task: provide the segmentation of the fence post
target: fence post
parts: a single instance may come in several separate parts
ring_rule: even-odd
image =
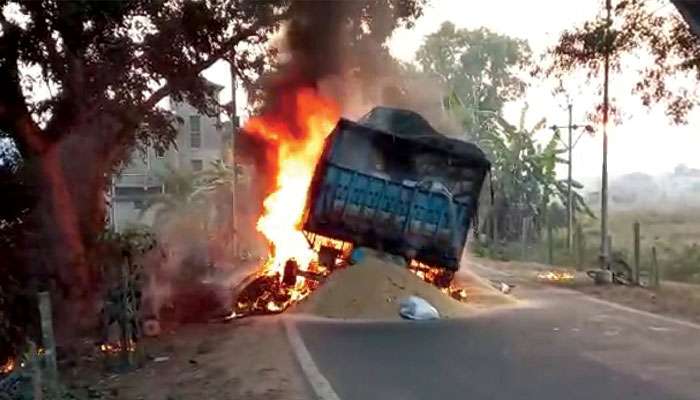
[[[522,220],[521,243],[521,259],[524,260],[526,256],[527,250],[527,245],[529,225],[529,218],[527,217],[523,217]]]
[[[50,294],[45,291],[38,293],[38,302],[40,317],[40,322],[42,337],[42,342],[44,350],[46,386],[50,393],[54,393],[57,382],[57,374],[56,351],[55,339],[53,327],[51,301]],[[37,354],[32,354],[33,358]]]
[[[576,237],[575,244],[575,258],[576,258],[575,262],[577,270],[583,270],[583,261],[585,249],[583,233],[582,227],[580,223],[576,224],[575,239]]]
[[[639,286],[640,282],[640,224],[637,220],[633,225],[634,245],[634,274],[633,283]]]
[[[652,269],[650,279],[651,286],[657,288],[660,286],[659,271],[659,267],[658,263],[656,247],[654,245],[652,248]]]
[[[554,264],[553,259],[553,229],[550,221],[548,217],[547,222],[547,234],[548,256],[548,262],[549,266]]]

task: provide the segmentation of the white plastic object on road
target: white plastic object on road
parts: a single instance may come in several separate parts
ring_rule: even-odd
[[[505,294],[509,294],[514,286],[512,286],[504,282],[500,282],[500,291]]]
[[[439,311],[424,299],[416,296],[410,296],[400,301],[399,314],[404,318],[412,320],[427,320],[440,319]]]

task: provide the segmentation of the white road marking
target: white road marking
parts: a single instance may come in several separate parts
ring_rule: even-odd
[[[664,332],[671,331],[674,329],[670,328],[657,326],[648,326],[648,329],[653,331],[660,332]]]
[[[288,319],[283,319],[283,323],[290,343],[304,374],[319,400],[340,400],[340,398],[333,389],[331,385],[325,377],[320,372],[303,341],[294,323]]]

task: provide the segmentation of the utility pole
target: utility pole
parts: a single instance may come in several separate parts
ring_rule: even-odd
[[[607,162],[608,156],[608,144],[607,129],[609,114],[609,80],[610,58],[611,45],[610,40],[611,12],[611,0],[606,0],[606,24],[604,40],[604,76],[603,99],[603,150],[602,173],[601,204],[601,222],[600,265],[601,269],[608,269],[609,265],[609,254],[610,250],[607,245],[608,229],[608,166]]]
[[[571,102],[568,106],[568,158],[567,189],[567,239],[566,243],[568,252],[571,252],[573,240],[572,238],[573,232],[573,215],[574,209],[573,205],[572,182],[572,155],[573,139],[572,134],[573,130],[572,123],[572,105]]]
[[[581,133],[574,142],[573,135],[573,131],[582,128],[588,131],[592,131],[594,129],[589,125],[583,125],[573,124],[572,117],[572,112],[573,106],[570,102],[567,107],[568,111],[568,124],[565,126],[559,126],[553,125],[549,127],[556,133],[560,128],[568,128],[568,138],[566,146],[568,156],[567,163],[567,233],[566,238],[567,250],[570,254],[573,246],[574,220],[574,214],[575,210],[574,205],[574,199],[572,187],[572,153],[573,149],[582,135]]]
[[[237,173],[236,144],[236,138],[238,130],[238,122],[236,102],[236,72],[233,60],[233,55],[229,61],[231,82],[231,93],[232,97],[230,105],[229,115],[231,123],[231,163],[233,171],[233,181],[231,187],[231,235],[233,256],[236,260],[239,255],[239,251],[237,219],[236,213],[237,207]]]

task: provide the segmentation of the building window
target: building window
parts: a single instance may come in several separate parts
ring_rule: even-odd
[[[164,149],[160,147],[156,147],[155,152],[157,158],[160,159],[164,158],[165,156],[165,151]]]
[[[201,120],[199,115],[193,115],[189,117],[190,138],[190,142],[191,148],[201,148]]]
[[[203,161],[198,159],[192,159],[191,162],[191,166],[193,171],[198,172],[196,171],[201,171],[203,168]]]

